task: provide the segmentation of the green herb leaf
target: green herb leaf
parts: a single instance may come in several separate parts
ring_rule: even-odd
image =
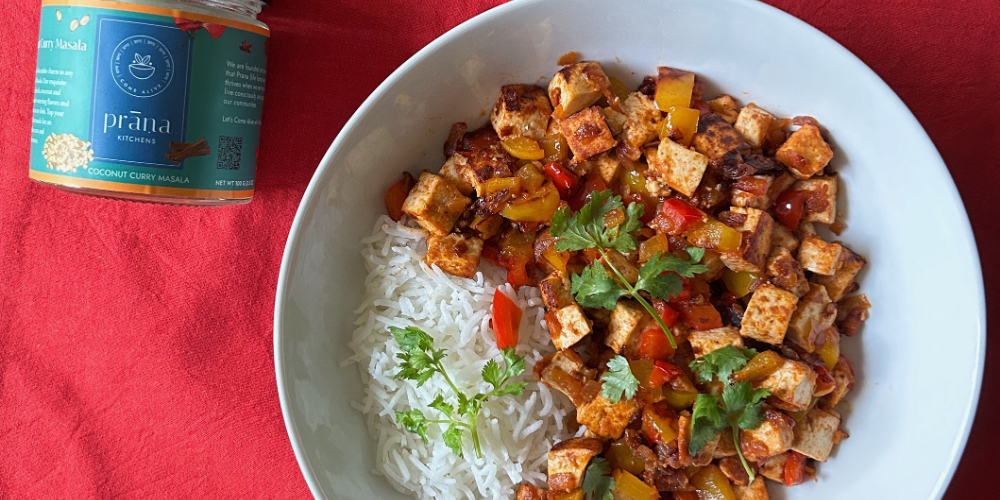
[[[632,374],[627,359],[620,355],[618,355],[608,361],[607,365],[609,370],[601,376],[602,383],[602,395],[612,403],[616,403],[620,401],[624,392],[625,399],[632,399],[637,391],[639,383],[638,379]]]
[[[507,378],[519,376],[526,369],[526,363],[524,358],[518,355],[513,347],[508,347],[502,350],[501,355],[505,362],[507,368],[506,375]]]
[[[484,366],[482,370],[482,376],[485,381],[490,384],[496,389],[503,383],[503,371],[495,360],[490,359]]]
[[[390,327],[390,330],[402,350],[409,353],[429,350],[433,348],[433,340],[427,333],[416,327],[411,326],[406,328]]]
[[[625,221],[615,228],[611,229],[614,233],[612,237],[610,234],[607,240],[608,247],[617,250],[622,253],[629,252],[635,249],[637,245],[636,239],[630,233],[639,230],[642,226],[641,218],[644,212],[644,205],[633,202],[628,205],[625,210]]]
[[[591,199],[576,214],[572,214],[569,208],[565,208],[555,214],[552,220],[551,234],[558,239],[555,246],[558,251],[573,251],[599,247],[608,247],[609,238],[619,234],[615,229],[607,230],[605,226],[605,216],[610,212],[623,206],[620,197],[612,195],[610,190],[591,193]]]
[[[585,471],[582,487],[584,494],[585,500],[612,500],[614,497],[615,482],[611,475],[611,466],[604,458],[596,457],[591,460]]]
[[[452,405],[444,401],[444,396],[439,394],[429,406],[441,412],[446,416],[450,418],[452,413],[454,409]]]
[[[618,299],[628,294],[628,291],[618,285],[606,272],[603,266],[599,261],[595,261],[592,265],[585,268],[581,274],[572,276],[571,283],[571,293],[575,296],[578,303],[583,307],[600,308],[611,310],[615,309]]]
[[[501,397],[507,395],[511,395],[515,397],[519,397],[522,395],[527,383],[523,381],[519,382],[508,383],[500,389],[493,394],[497,397]]]
[[[452,423],[442,434],[442,438],[445,444],[452,450],[454,454],[461,458],[464,457],[462,449],[462,430],[456,423]]]
[[[426,432],[428,424],[424,415],[420,410],[413,409],[408,412],[396,412],[396,421],[408,431],[418,434],[421,438],[424,444],[428,444],[428,438]]]
[[[689,440],[689,455],[695,456],[709,442],[713,440],[720,431],[726,427],[719,405],[719,397],[706,394],[699,394],[696,399],[691,416],[691,434]]]
[[[458,398],[459,401],[458,410],[459,415],[463,416],[467,415],[471,412],[473,408],[469,399],[463,394],[459,393]]]
[[[645,290],[655,298],[669,302],[683,291],[683,283],[679,275],[668,271],[671,266],[671,259],[680,260],[671,254],[667,254],[657,253],[644,264],[639,270],[639,277],[636,285],[636,289]]]
[[[697,358],[688,365],[696,375],[699,381],[705,383],[709,382],[716,377],[721,381],[728,384],[732,373],[744,367],[747,363],[757,352],[752,349],[739,349],[730,345],[728,345]]]
[[[722,397],[727,409],[733,414],[738,416],[736,420],[737,426],[742,429],[752,430],[760,426],[763,421],[762,411],[763,401],[770,393],[767,388],[753,389],[751,381],[744,381],[730,386],[724,389]]]
[[[705,252],[704,248],[694,246],[690,246],[685,249],[690,257],[690,261],[692,264],[696,264],[700,262],[704,256]]]

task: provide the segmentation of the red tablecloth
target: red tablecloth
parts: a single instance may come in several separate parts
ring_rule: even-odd
[[[0,498],[304,498],[308,496],[286,436],[279,408],[272,363],[272,309],[280,258],[293,215],[311,174],[340,128],[368,94],[396,67],[439,34],[500,1],[438,2],[339,0],[280,0],[261,17],[273,28],[264,127],[256,199],[246,206],[214,210],[146,205],[84,197],[33,184],[26,175],[39,0],[0,1],[0,243]],[[992,324],[1000,324],[1000,268],[995,250],[1000,243],[1000,210],[995,189],[1000,185],[1000,35],[1000,5],[994,0],[827,0],[819,2],[768,0],[831,35],[867,62],[909,105],[939,147],[965,200],[983,259]],[[994,491],[1000,433],[994,427],[1000,407],[1000,373],[988,367],[975,428],[947,499],[973,498],[975,492]],[[987,363],[1000,361],[1000,347],[993,345]],[[933,287],[933,276],[928,276],[928,293],[949,293]]]

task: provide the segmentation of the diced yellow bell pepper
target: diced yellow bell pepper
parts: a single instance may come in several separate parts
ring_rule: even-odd
[[[734,252],[739,250],[742,240],[742,234],[738,231],[714,219],[709,218],[697,223],[687,230],[685,234],[689,242],[699,247],[715,249],[721,252]]]
[[[631,473],[622,469],[613,469],[612,476],[615,482],[614,497],[615,500],[657,500],[659,496],[658,492]]]
[[[541,159],[545,162],[562,161],[569,158],[570,151],[565,137],[561,134],[556,134],[552,135],[547,135],[538,142],[545,156]]]
[[[559,206],[560,200],[558,191],[551,182],[547,182],[534,192],[531,198],[526,200],[518,199],[514,200],[501,210],[501,215],[508,219],[523,222],[545,222],[551,220]]]
[[[674,410],[681,410],[692,407],[698,395],[698,392],[683,392],[665,388],[663,390],[664,401]]]
[[[633,474],[639,475],[645,470],[645,464],[643,460],[633,454],[630,448],[623,439],[621,439],[611,444],[604,456],[612,467],[623,469]]]
[[[626,100],[629,94],[629,88],[621,81],[614,77],[609,76],[609,90],[621,100],[623,101]]]
[[[657,234],[651,238],[640,243],[638,260],[641,264],[646,262],[658,253],[665,254],[669,252],[669,241],[665,234]]]
[[[840,342],[839,333],[835,328],[826,329],[826,339],[823,345],[815,351],[820,356],[823,361],[825,366],[828,370],[832,370],[838,361],[840,354]]]
[[[522,179],[522,186],[525,190],[530,192],[536,190],[545,182],[546,178],[541,172],[538,166],[533,162],[527,163],[517,170],[516,176]]]
[[[548,498],[552,500],[584,500],[584,493],[582,489],[578,489],[571,492],[550,492]]]
[[[649,196],[646,184],[646,180],[641,172],[634,170],[628,170],[623,173],[621,180],[623,187],[627,186],[632,193],[638,193],[645,197]]]
[[[754,356],[744,367],[733,374],[732,377],[735,382],[752,381],[762,380],[779,369],[784,363],[784,359],[777,353],[773,351],[763,351]]]
[[[475,230],[479,232],[484,240],[489,239],[498,234],[504,219],[498,215],[494,214],[487,217],[476,217],[470,225]]]
[[[509,191],[516,196],[522,192],[521,178],[516,177],[500,177],[488,179],[477,185],[477,195],[480,197],[490,196],[505,191]]]
[[[696,488],[700,500],[736,500],[736,496],[729,481],[717,466],[713,465],[708,465],[690,477],[691,484]]]
[[[639,387],[636,395],[636,399],[644,404],[649,404],[657,402],[663,399],[663,389],[660,387],[651,387],[649,384],[649,378],[654,366],[654,361],[647,359],[639,359],[635,360],[629,360],[630,369],[635,377],[639,380]]]
[[[667,119],[663,120],[660,131],[660,135],[661,139],[669,138],[685,146],[689,146],[697,129],[700,115],[700,111],[691,108],[674,106],[669,109]]]
[[[571,256],[570,252],[558,252],[553,245],[543,251],[543,256],[552,267],[561,272],[566,273],[569,260],[570,260]]]
[[[537,141],[524,137],[516,137],[502,142],[502,146],[508,153],[516,158],[530,160],[540,160],[544,158],[545,154]]]
[[[737,272],[731,271],[728,267],[723,271],[722,279],[728,290],[738,298],[740,298],[750,293],[750,286],[760,277],[760,273],[742,272]]]
[[[664,67],[659,67],[654,100],[660,110],[667,111],[672,107],[690,108],[695,79],[695,73]]]
[[[625,222],[625,214],[623,208],[618,208],[606,213],[604,219],[606,228],[613,228]]]

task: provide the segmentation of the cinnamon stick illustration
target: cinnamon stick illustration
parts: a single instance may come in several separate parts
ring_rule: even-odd
[[[168,146],[170,151],[164,156],[175,163],[179,163],[189,158],[209,155],[211,151],[206,139],[203,138],[193,143],[188,143],[170,142]]]

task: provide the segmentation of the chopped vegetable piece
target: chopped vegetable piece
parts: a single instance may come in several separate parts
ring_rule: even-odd
[[[649,196],[649,195],[646,185],[646,180],[643,174],[636,170],[628,170],[622,174],[621,182],[623,187],[627,187],[630,193],[636,193],[645,196]]]
[[[754,356],[743,368],[732,374],[733,380],[737,382],[748,381],[754,382],[765,378],[779,369],[783,365],[785,360],[777,353],[773,351],[764,351]]]
[[[501,215],[508,219],[521,222],[544,222],[549,220],[558,209],[560,200],[559,193],[555,186],[550,183],[544,183],[528,200],[520,199],[513,200],[500,211]]]
[[[546,178],[536,166],[534,162],[527,163],[517,170],[516,174],[521,180],[523,189],[530,192],[538,189],[544,182]]]
[[[690,477],[691,484],[695,486],[700,500],[738,500],[729,481],[718,467],[714,465],[710,465],[703,468]]]
[[[653,369],[650,374],[649,381],[649,385],[652,387],[661,387],[666,383],[684,374],[682,370],[676,366],[668,362],[661,360],[657,360],[654,365]]]
[[[493,196],[506,191],[511,193],[516,196],[521,193],[522,189],[521,181],[521,177],[496,177],[484,181],[477,186],[477,194],[481,197]]]
[[[689,301],[675,303],[680,312],[681,317],[696,330],[703,331],[723,327],[720,313],[710,304],[696,304]]]
[[[839,338],[831,338],[835,335],[839,337],[839,332],[835,329],[828,329],[826,332],[826,338],[824,344],[815,351],[822,359],[826,368],[832,371],[840,357],[840,347]]]
[[[557,162],[552,161],[544,165],[544,173],[547,178],[551,180],[558,190],[559,194],[562,199],[568,199],[574,195],[579,187],[579,181],[577,176]]]
[[[653,488],[647,485],[640,479],[626,470],[620,469],[614,469],[613,473],[614,483],[614,496],[615,500],[658,500],[659,496],[658,492]]]
[[[783,473],[785,485],[790,487],[804,482],[805,474],[805,465],[806,457],[802,454],[794,451],[790,451],[786,459],[784,466]]]
[[[751,285],[760,278],[760,273],[742,272],[735,272],[726,267],[723,272],[722,279],[727,288],[737,299],[745,296],[751,292]]]
[[[545,157],[545,153],[542,149],[537,141],[523,136],[519,136],[502,142],[502,147],[512,156],[519,159],[532,160],[541,160]]]
[[[805,203],[812,195],[812,191],[798,190],[788,190],[783,192],[776,198],[773,210],[780,222],[790,229],[794,230],[798,228],[799,223],[803,214],[803,208]]]
[[[646,262],[656,254],[669,252],[669,240],[664,234],[658,234],[642,242],[639,247],[639,255],[638,262],[642,263]]]
[[[673,107],[690,108],[691,101],[696,74],[667,67],[659,67],[654,99],[659,109],[665,111]]]
[[[701,114],[699,110],[686,107],[680,107],[674,106],[669,109],[667,119],[662,122],[660,133],[660,138],[668,138],[686,147],[690,146],[692,140],[694,135],[697,131],[698,121]]]
[[[567,160],[570,156],[570,150],[567,142],[563,134],[558,134],[548,135],[544,137],[539,141],[539,145],[542,149],[545,156],[541,159],[545,162],[560,161]]]
[[[671,198],[664,201],[660,209],[661,214],[664,216],[667,227],[662,228],[667,234],[676,235],[680,234],[695,226],[706,218],[705,214],[696,208],[676,198]]]
[[[416,183],[414,177],[408,172],[404,172],[402,178],[390,187],[385,196],[384,202],[386,206],[387,212],[391,219],[397,222],[400,221],[403,215],[402,207],[410,191]]]
[[[497,343],[498,348],[503,349],[510,347],[516,347],[519,339],[519,328],[522,315],[522,310],[505,294],[498,288],[495,292],[492,307],[493,318],[492,323]]]
[[[635,455],[624,439],[619,439],[610,445],[604,455],[612,467],[622,469],[636,475],[641,475],[645,468],[645,464],[643,460]]]
[[[587,179],[582,188],[578,190],[575,196],[568,200],[570,207],[573,211],[578,211],[589,202],[593,193],[606,191],[608,188],[606,184],[600,176],[592,173]]]
[[[665,444],[670,442],[677,438],[678,434],[678,424],[676,415],[673,412],[665,403],[653,403],[645,406],[642,411],[642,433],[650,443],[660,443]]]
[[[693,392],[679,391],[665,388],[663,391],[664,401],[673,409],[677,411],[692,407],[699,393]]]
[[[713,249],[722,252],[730,253],[738,251],[742,242],[742,234],[738,231],[714,219],[710,219],[696,223],[684,233],[689,242],[700,247]]]
[[[638,357],[641,359],[649,359],[653,360],[668,359],[674,354],[675,350],[670,344],[661,327],[652,324],[650,327],[643,331],[638,350]]]
[[[608,76],[609,82],[609,90],[622,101],[625,101],[628,97],[629,93],[629,89],[623,82],[612,76]]]
[[[673,327],[679,317],[679,313],[666,302],[658,299],[653,299],[653,305],[664,324],[669,327]]]

